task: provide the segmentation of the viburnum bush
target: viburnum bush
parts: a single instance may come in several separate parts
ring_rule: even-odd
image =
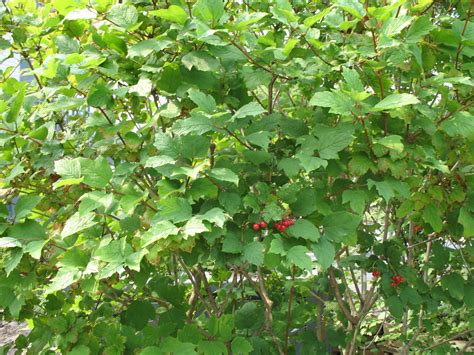
[[[368,1],[347,0],[321,1],[124,0],[3,0],[0,9],[0,50],[17,63],[0,71],[0,249],[0,304],[2,320],[28,321],[30,334],[19,336],[12,346],[29,354],[320,354],[337,351],[350,354],[379,351],[403,353],[416,352],[446,354],[469,348],[473,338],[474,283],[471,276],[474,259],[474,127],[473,106],[474,39],[473,4],[470,0]]]

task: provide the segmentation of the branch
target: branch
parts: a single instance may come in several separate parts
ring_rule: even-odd
[[[177,259],[179,263],[180,264],[187,275],[189,279],[193,285],[193,289],[196,296],[200,299],[209,315],[213,314],[212,309],[207,303],[202,295],[200,291],[200,285],[199,287],[200,280],[196,279],[192,274],[189,269],[184,262],[178,255]]]
[[[273,111],[273,87],[275,82],[277,78],[276,76],[273,76],[268,87],[268,114],[271,114]]]
[[[285,337],[284,354],[288,354],[289,330],[291,323],[291,313],[292,309],[293,295],[294,289],[293,284],[292,284],[290,290],[288,306],[287,317],[287,321],[285,333]],[[292,276],[292,283],[294,282],[294,275],[295,271],[294,266],[292,272],[291,278]]]
[[[474,3],[473,0],[472,2],[471,0],[469,9],[467,13],[463,29],[461,33],[461,40],[459,44],[456,52],[455,67],[457,69],[458,69],[459,59],[462,47],[462,38],[464,35],[466,31],[469,21],[471,14],[472,7]]]
[[[243,272],[246,277],[260,295],[264,304],[265,308],[265,314],[267,330],[270,335],[271,336],[279,354],[284,355],[285,354],[281,348],[279,343],[279,339],[275,335],[273,329],[273,320],[272,309],[273,301],[269,298],[263,278],[262,272],[260,266],[257,269],[257,274],[258,282],[254,281],[250,276],[248,272],[244,271]]]
[[[423,353],[429,350],[437,347],[448,342],[455,340],[460,337],[466,335],[467,335],[474,331],[474,330],[470,329],[463,331],[449,338],[447,338],[436,343],[424,349],[423,349],[422,353]]]
[[[291,80],[292,78],[287,76],[278,74],[276,73],[271,69],[259,63],[251,57],[247,50],[243,47],[238,44],[233,40],[230,40],[230,43],[240,50],[249,61],[250,62],[256,66],[270,73],[274,76],[287,80]]]
[[[330,267],[328,271],[329,271],[330,281],[331,286],[334,290],[335,295],[336,299],[337,302],[342,311],[349,322],[354,325],[357,323],[357,319],[353,316],[352,315],[345,305],[342,297],[340,292],[338,284],[335,278],[334,272],[334,268]]]
[[[220,313],[219,312],[216,302],[206,276],[204,271],[201,265],[197,266],[198,271],[201,275],[202,280],[212,308],[215,313],[216,314]]]

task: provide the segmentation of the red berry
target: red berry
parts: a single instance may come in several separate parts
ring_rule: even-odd
[[[267,223],[265,221],[261,221],[263,222],[260,222],[260,227],[262,228],[266,228],[267,227]]]
[[[395,282],[392,282],[390,285],[393,287],[397,286],[399,284]]]
[[[257,231],[260,229],[260,225],[258,223],[254,223],[256,224],[253,224],[253,228],[256,232]]]
[[[287,219],[286,220],[282,220],[284,221],[282,222],[285,227],[287,227],[291,225],[291,221]]]
[[[373,271],[372,274],[374,278],[378,278],[380,276],[380,272],[378,271]]]
[[[398,279],[397,275],[393,275],[391,278],[392,280],[397,281],[397,277]]]
[[[295,220],[293,219],[289,219],[288,222],[290,226],[295,224]]]
[[[403,277],[399,276],[398,283],[404,282],[405,280]]]

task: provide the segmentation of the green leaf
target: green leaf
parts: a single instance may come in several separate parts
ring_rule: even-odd
[[[26,220],[22,223],[17,223],[8,229],[8,236],[21,240],[29,241],[34,240],[43,240],[46,236],[44,227],[35,220]]]
[[[390,312],[396,319],[401,320],[403,316],[404,310],[403,305],[398,296],[391,296],[385,301],[388,306]]]
[[[316,260],[321,266],[323,270],[327,270],[331,265],[335,258],[336,252],[334,245],[327,240],[326,236],[322,236],[319,241],[319,242],[312,245],[314,254],[315,254]]]
[[[252,12],[250,13],[245,13],[237,18],[237,20],[235,26],[236,30],[242,31],[254,24],[257,23],[265,17],[269,15],[268,13],[262,12]]]
[[[218,180],[232,183],[238,186],[239,182],[239,178],[237,174],[236,174],[231,170],[227,168],[215,168],[208,174],[212,177]]]
[[[344,79],[348,85],[348,89],[358,92],[364,92],[364,86],[360,79],[360,77],[358,73],[355,69],[350,69],[344,66],[342,76],[343,74]]]
[[[127,5],[119,4],[114,6],[107,12],[107,19],[114,23],[113,24],[127,29],[136,24],[138,20],[138,13],[136,8],[131,5]]]
[[[79,159],[61,159],[63,160],[55,161],[54,164],[54,171],[63,178],[65,179],[76,178],[80,178],[81,176],[81,168],[80,164]]]
[[[112,94],[110,90],[106,85],[102,84],[98,84],[94,86],[94,87],[89,93],[89,94],[87,98],[87,104],[94,107],[104,107],[108,106],[113,103],[113,101]]]
[[[474,116],[466,112],[458,112],[451,118],[441,123],[440,127],[448,136],[453,137],[457,136],[466,138],[473,142],[474,138]]]
[[[81,203],[79,206],[79,214],[83,215],[96,209],[103,214],[107,209],[111,207],[114,202],[114,194],[107,194],[101,191],[92,191],[81,196],[80,199]]]
[[[285,173],[288,177],[292,177],[298,175],[299,171],[300,171],[301,167],[299,160],[294,158],[283,158],[278,164],[278,168],[284,171]]]
[[[145,164],[145,167],[150,167],[154,168],[159,167],[170,164],[175,164],[176,160],[168,156],[164,155],[159,155],[161,156],[156,156],[148,157]]]
[[[42,108],[41,112],[44,113],[48,113],[58,111],[71,110],[77,108],[81,106],[85,103],[84,99],[80,98],[63,96],[59,96],[59,98],[55,101],[47,104]]]
[[[193,217],[187,221],[183,228],[183,233],[188,236],[194,236],[201,233],[208,231],[208,229],[203,223],[201,219],[197,217]]]
[[[323,219],[324,235],[330,240],[337,242],[342,242],[346,243],[350,242],[355,234],[358,227],[361,221],[361,217],[348,212],[342,211],[333,213],[327,216]]]
[[[183,120],[179,120],[174,124],[172,129],[175,134],[180,135],[186,135],[190,133],[198,134],[198,135],[206,133],[214,129],[211,120],[205,116],[200,114],[193,114],[190,118]]]
[[[298,216],[306,216],[312,213],[317,210],[317,198],[315,190],[311,188],[305,188],[298,193],[296,201],[290,205],[290,207],[293,213]]]
[[[389,37],[393,37],[398,34],[404,29],[409,26],[411,22],[414,18],[409,16],[403,16],[393,17],[386,21],[382,27],[382,34],[385,36]]]
[[[30,195],[22,195],[17,202],[15,206],[15,219],[18,220],[29,216],[38,203],[42,200],[42,197],[38,196]]]
[[[202,92],[198,90],[193,89],[189,89],[188,92],[189,98],[203,111],[207,113],[212,113],[216,108],[216,102],[214,98],[210,95],[207,95]]]
[[[307,173],[318,169],[321,167],[325,168],[328,164],[327,160],[322,159],[318,157],[315,157],[305,152],[302,151],[296,154],[296,158],[300,161],[301,165]]]
[[[188,201],[183,198],[171,197],[160,201],[160,211],[158,215],[160,220],[168,220],[177,223],[181,222],[186,221],[191,218],[192,214],[192,208]]]
[[[242,251],[242,243],[240,237],[236,234],[228,232],[229,233],[225,234],[222,249],[223,253],[240,254]]]
[[[278,255],[284,256],[288,253],[287,252],[285,248],[284,242],[280,235],[276,235],[272,240],[270,246],[269,253],[277,254]]]
[[[466,237],[473,237],[474,235],[474,218],[467,208],[463,207],[462,207],[459,212],[458,222],[462,225],[463,225],[463,236]]]
[[[235,313],[235,325],[237,329],[250,329],[255,328],[258,324],[258,319],[256,319],[256,315],[260,313],[257,306],[255,302],[247,302],[240,307]]]
[[[307,220],[303,219],[298,219],[292,226],[288,228],[287,232],[292,236],[305,239],[310,241],[317,242],[320,236],[319,230],[314,224]]]
[[[318,92],[313,95],[308,104],[311,106],[330,107],[330,113],[341,114],[350,114],[354,106],[354,102],[347,96],[339,92],[333,92],[326,91],[322,92]]]
[[[21,247],[22,245],[17,239],[9,237],[4,237],[0,238],[0,248],[10,248]]]
[[[203,340],[199,341],[198,346],[199,354],[206,355],[227,355],[228,353],[227,349],[224,343],[220,341],[212,341]]]
[[[428,204],[430,205],[425,206],[422,213],[423,219],[425,222],[429,223],[435,232],[439,233],[443,229],[443,225],[439,209],[433,204]]]
[[[205,20],[209,21],[213,24],[217,23],[224,14],[225,10],[224,9],[224,2],[221,0],[198,0],[196,4],[194,5],[193,10],[196,15],[201,18]]]
[[[319,154],[322,159],[337,159],[339,158],[337,153],[345,148],[350,145],[354,138],[353,136],[354,128],[352,124],[340,124],[335,127],[331,127],[320,125],[315,126],[315,135],[319,138],[315,146],[315,147]]]
[[[233,339],[233,340],[231,344],[232,354],[239,355],[246,355],[250,353],[253,349],[252,345],[243,337],[239,336],[238,336]]]
[[[227,218],[227,216],[222,209],[215,207],[217,208],[213,208],[205,213],[205,214],[201,216],[203,220],[207,220],[211,223],[213,223],[220,228],[222,228]]]
[[[402,137],[397,135],[389,135],[375,141],[375,143],[383,145],[383,146],[395,151],[399,153],[403,152],[404,146],[402,142]]]
[[[258,146],[262,148],[266,151],[268,150],[268,147],[270,143],[270,136],[271,136],[270,132],[266,131],[259,131],[261,132],[256,132],[246,136],[246,140],[250,143],[254,145]]]
[[[405,286],[402,290],[400,294],[400,298],[404,304],[408,304],[409,303],[413,305],[418,305],[422,303],[422,299],[416,290],[410,286]]]
[[[408,105],[417,104],[420,102],[416,96],[409,94],[391,94],[375,105],[373,108],[374,111],[378,111],[389,110],[399,108]]]
[[[408,185],[406,183],[392,179],[386,179],[388,180],[378,182],[371,179],[367,179],[367,184],[370,189],[375,186],[379,194],[388,202],[394,197],[398,196],[407,198],[410,194],[410,190]]]
[[[9,122],[14,122],[16,121],[18,117],[24,101],[25,95],[25,89],[24,87],[14,96],[13,101],[10,105],[10,109],[7,114],[6,117],[6,121]]]
[[[158,52],[164,49],[169,47],[172,43],[171,41],[165,40],[148,39],[137,43],[132,46],[128,49],[127,57],[133,58],[136,57],[148,57],[150,54]]]
[[[461,301],[464,297],[464,287],[465,281],[459,273],[455,272],[451,272],[451,273],[441,279],[441,284],[444,289],[454,298]]]
[[[206,52],[204,51],[194,51],[196,52],[191,52],[187,54],[182,58],[182,62],[187,69],[190,71],[193,67],[200,71],[205,71],[203,72],[212,71],[217,71],[220,65],[218,60]]]
[[[54,40],[55,43],[58,49],[61,53],[70,54],[74,53],[79,52],[80,48],[80,46],[79,42],[75,39],[65,35],[58,35]]]
[[[130,326],[137,330],[141,330],[147,325],[149,321],[154,319],[156,314],[155,309],[151,303],[146,301],[134,301],[129,304],[125,311],[121,312],[121,322]]]
[[[158,240],[165,238],[171,235],[175,235],[179,232],[179,228],[170,222],[165,220],[160,222],[154,223],[150,230],[143,234],[141,241],[141,246],[144,248]]]
[[[365,192],[364,191],[356,190],[345,190],[342,195],[343,203],[345,203],[349,202],[351,209],[355,212],[360,215],[364,212],[367,201],[367,196]]]
[[[407,35],[405,39],[406,43],[415,43],[419,42],[422,38],[430,33],[434,28],[428,16],[419,16],[408,30]]]
[[[238,118],[244,118],[250,116],[257,116],[267,111],[258,103],[256,102],[251,102],[247,104],[246,104],[236,111],[232,117],[232,121]]]
[[[54,277],[49,285],[46,290],[46,294],[48,294],[56,291],[63,290],[75,282],[79,280],[80,276],[80,272],[76,269],[65,268],[61,268]]]
[[[61,237],[64,238],[84,230],[93,226],[98,222],[94,221],[95,217],[95,213],[88,213],[81,216],[78,212],[70,217],[66,222],[61,233]]]
[[[149,346],[144,348],[140,351],[140,355],[153,355],[160,354],[161,350],[159,347],[153,346]]]
[[[177,23],[183,25],[186,21],[188,17],[188,15],[184,9],[179,6],[173,5],[172,4],[169,8],[156,10],[150,12],[150,15],[158,17],[168,21]]]
[[[244,246],[243,251],[243,259],[251,264],[255,265],[260,266],[263,264],[264,258],[264,249],[263,244],[257,241],[254,241]]]
[[[335,5],[346,11],[357,18],[361,19],[364,16],[365,12],[363,5],[357,0],[336,0]]]
[[[310,257],[306,254],[309,252],[307,248],[303,246],[299,245],[291,248],[287,253],[287,258],[290,263],[295,265],[301,269],[307,270],[310,271],[312,270],[312,261]]]
[[[146,97],[150,95],[153,85],[151,80],[147,78],[140,78],[138,82],[134,85],[129,88],[129,92],[137,94],[137,96]]]
[[[83,158],[79,158],[81,175],[84,177],[83,183],[96,188],[102,188],[106,187],[110,180],[112,176],[112,171],[108,161],[104,157],[100,157],[95,160],[91,160]]]
[[[23,252],[22,248],[12,248],[14,249],[10,249],[7,251],[2,253],[3,263],[3,267],[7,276],[19,265],[23,256]]]
[[[82,268],[82,269],[86,267],[91,257],[83,251],[78,248],[73,248],[68,250],[63,254],[61,260],[60,258],[59,264],[61,267]]]

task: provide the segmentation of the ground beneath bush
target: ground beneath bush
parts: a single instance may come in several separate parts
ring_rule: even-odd
[[[28,329],[26,323],[20,323],[13,321],[10,322],[0,321],[0,346],[10,344],[14,342],[18,335],[23,334],[28,334]]]

